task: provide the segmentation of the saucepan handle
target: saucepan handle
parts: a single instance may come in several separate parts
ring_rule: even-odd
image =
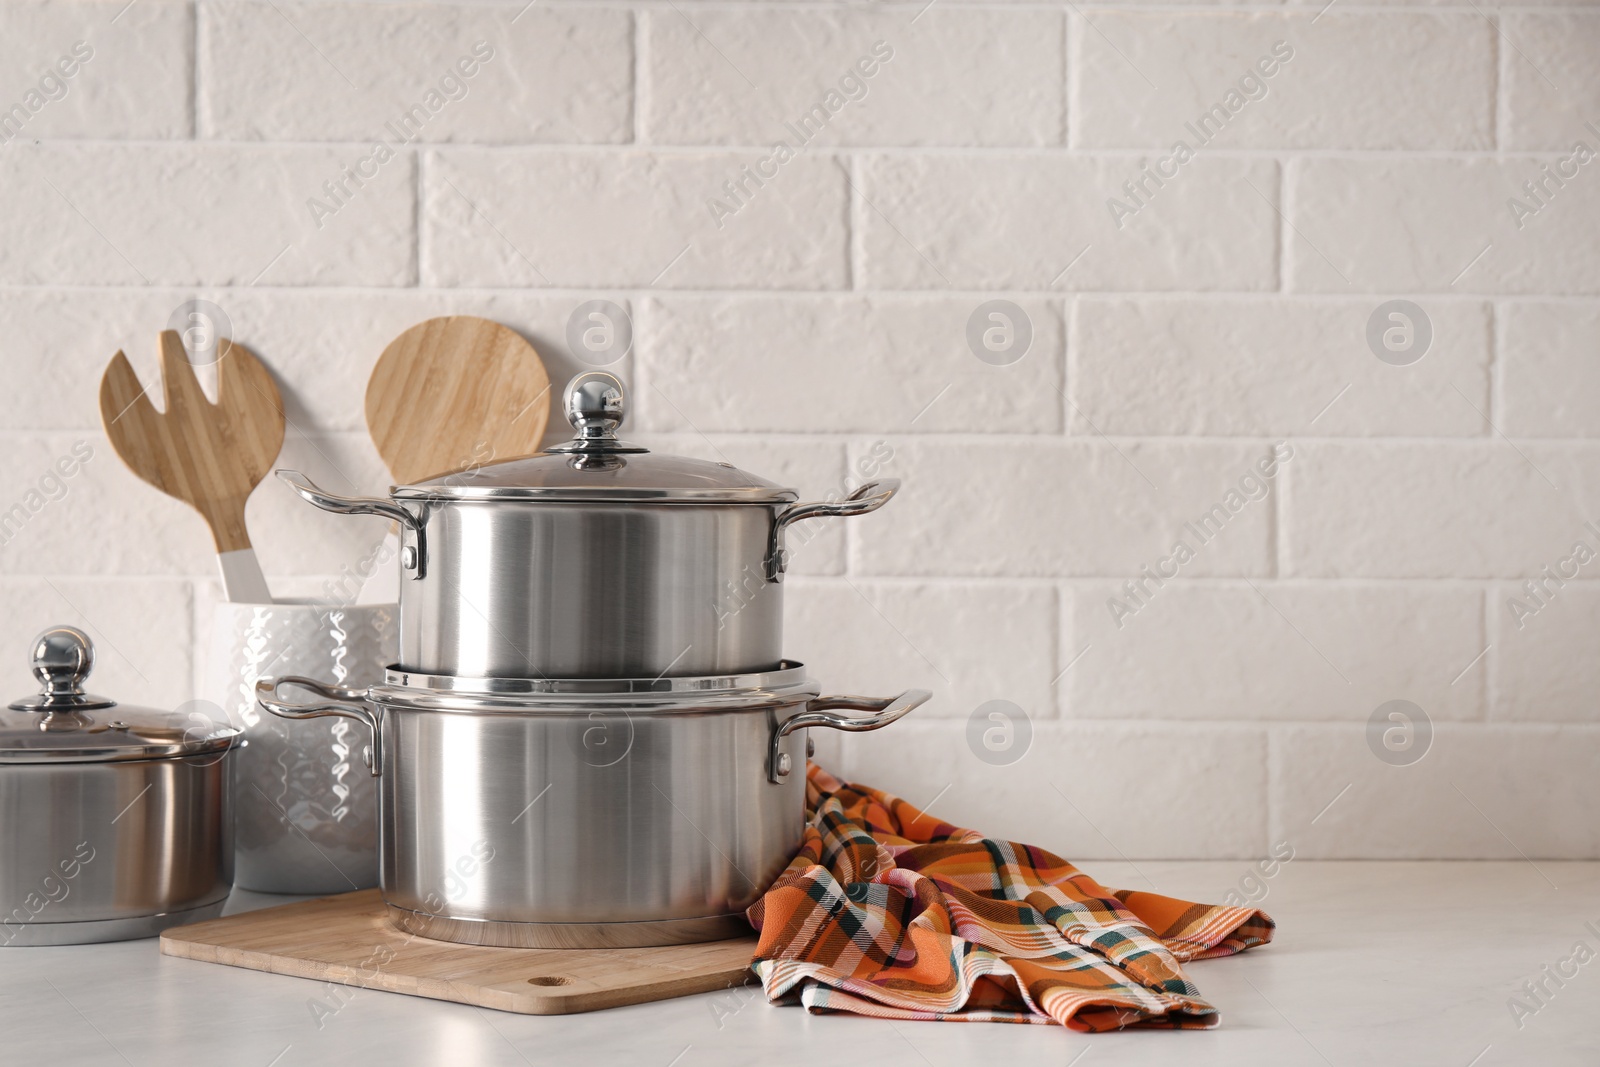
[[[415,542],[415,553],[408,550],[402,555],[402,565],[412,572],[412,579],[419,579],[425,576],[426,561],[424,519],[392,500],[380,498],[346,497],[330,493],[318,487],[300,472],[287,469],[277,469],[274,474],[305,500],[318,508],[336,514],[355,515],[368,514],[381,516],[399,523],[403,529],[411,529]]]
[[[373,778],[382,774],[382,735],[379,711],[370,704],[365,690],[327,684],[307,677],[290,675],[277,678],[262,678],[256,684],[256,693],[259,704],[273,714],[288,719],[308,719],[322,717],[340,717],[354,720],[366,726],[371,738],[365,761]],[[281,698],[278,691],[285,686],[295,686],[316,694],[323,699],[312,703],[291,703]]]
[[[791,761],[780,750],[783,737],[800,729],[819,727],[855,732],[876,730],[895,722],[931,698],[930,690],[912,689],[892,698],[876,698],[853,696],[823,696],[809,700],[805,710],[775,726],[769,745],[767,770],[769,782],[778,783],[792,772]],[[861,711],[870,713],[862,716],[848,716],[837,714],[843,710]]]
[[[842,501],[793,504],[779,512],[773,524],[766,563],[766,578],[771,581],[780,581],[787,566],[787,551],[785,545],[785,530],[794,522],[823,517],[846,517],[869,513],[881,507],[898,492],[901,484],[898,479],[882,479],[865,483]]]

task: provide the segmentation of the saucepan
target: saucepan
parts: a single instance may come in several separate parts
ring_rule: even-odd
[[[616,438],[626,410],[622,384],[609,373],[595,371],[577,375],[567,387],[565,409],[577,438],[532,457],[510,460],[391,490],[388,498],[347,498],[322,490],[294,470],[277,472],[307,501],[329,512],[388,516],[401,528],[400,665],[423,674],[500,678],[616,678],[694,677],[772,671],[782,659],[782,580],[788,561],[785,532],[796,523],[821,517],[862,515],[880,507],[898,491],[898,480],[884,479],[862,485],[843,499],[797,504],[797,492],[718,462],[654,453]]]
[[[239,730],[198,710],[162,711],[123,704],[84,692],[83,683],[94,662],[90,637],[73,627],[54,627],[34,641],[32,665],[43,689],[0,710],[0,946],[61,945],[148,937],[174,925],[216,917],[227,901],[233,874],[229,778],[232,749],[242,743]]]
[[[391,919],[405,930],[440,940],[513,947],[623,947],[712,940],[749,932],[742,914],[774,881],[800,845],[804,828],[804,733],[808,728],[871,731],[892,723],[930,698],[926,690],[909,690],[893,698],[823,697],[800,663],[782,662],[772,671],[744,675],[628,680],[471,679],[390,669],[385,684],[355,690],[297,676],[262,680],[256,689],[261,704],[274,714],[296,719],[332,715],[356,719],[372,731],[368,765],[380,781],[381,888]],[[311,701],[291,701],[281,691],[298,687],[315,695]]]

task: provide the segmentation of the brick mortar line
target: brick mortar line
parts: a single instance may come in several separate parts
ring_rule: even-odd
[[[631,67],[632,75],[631,98],[632,119],[630,143],[637,146],[646,145],[646,129],[644,120],[646,79],[645,73],[648,57],[646,49],[647,12],[641,9],[629,11],[632,23],[631,46]]]
[[[1264,818],[1266,826],[1267,841],[1263,847],[1263,855],[1269,848],[1272,841],[1284,840],[1282,829],[1284,821],[1283,803],[1281,799],[1285,792],[1281,787],[1285,761],[1284,741],[1279,730],[1270,725],[1264,732],[1265,757],[1264,761]]]
[[[1082,431],[1074,431],[1073,394],[1076,388],[1077,377],[1077,345],[1073,342],[1078,335],[1077,310],[1078,302],[1070,297],[1063,297],[1061,303],[1062,352],[1061,367],[1062,380],[1061,387],[1061,398],[1059,406],[1061,433],[1057,436],[1079,436]]]
[[[1569,147],[1497,149],[1301,147],[1216,148],[1206,147],[1207,159],[1248,161],[1273,160],[1282,163],[1295,159],[1385,162],[1410,159],[1434,161],[1546,161],[1564,156]],[[771,145],[735,143],[628,141],[590,142],[548,142],[419,140],[401,148],[400,152],[436,151],[445,154],[590,154],[605,155],[648,154],[694,156],[718,154],[770,155]],[[878,155],[892,158],[918,156],[1005,161],[1011,158],[1130,160],[1166,151],[1171,145],[1119,147],[1084,147],[1064,145],[970,145],[820,144],[810,153],[814,159],[834,155]],[[374,139],[268,140],[208,136],[204,138],[51,137],[30,140],[34,148],[217,149],[234,148],[249,151],[367,151]]]
[[[1270,522],[1270,580],[1275,581],[1281,580],[1289,563],[1289,535],[1287,522],[1294,469],[1280,470],[1281,476],[1272,493],[1272,507],[1267,514]]]
[[[1274,244],[1275,269],[1277,284],[1276,291],[1280,296],[1290,291],[1290,245],[1288,220],[1295,218],[1294,199],[1294,184],[1291,180],[1291,170],[1290,161],[1281,161],[1276,164],[1279,196],[1278,212],[1274,212],[1273,224],[1276,228],[1276,240]]]
[[[1070,149],[1075,147],[1081,115],[1081,104],[1077,73],[1080,68],[1079,57],[1081,51],[1079,17],[1078,13],[1068,8],[1063,22],[1062,81],[1062,129],[1061,145]]]
[[[845,266],[849,292],[861,292],[866,266],[865,227],[863,223],[860,189],[862,180],[860,163],[856,157],[852,156],[843,161],[846,180],[845,196],[845,231],[846,259]]]
[[[429,200],[427,193],[427,152],[416,152],[415,157],[414,204],[413,208],[414,228],[412,244],[414,253],[414,274],[412,286],[404,287],[404,291],[422,291],[429,281],[426,271],[426,239],[431,227],[427,224],[426,211]]]
[[[1503,326],[1504,316],[1496,302],[1489,302],[1489,336],[1487,340],[1488,355],[1487,374],[1488,425],[1483,428],[1483,435],[1490,438],[1495,435],[1494,428],[1504,425],[1504,394],[1505,342]]]
[[[927,0],[765,0],[679,0],[697,11],[749,13],[779,11],[815,11],[861,13],[916,13]],[[1325,5],[1325,0],[1291,0],[1287,3],[1141,3],[1136,0],[1099,0],[1078,6],[1084,11],[1116,13],[1172,13],[1239,12],[1314,15]],[[1589,12],[1594,9],[1583,2],[1505,6],[1486,0],[1475,9],[1470,3],[1395,3],[1340,3],[1338,12],[1369,14],[1448,14],[1479,15],[1482,10],[1564,14]],[[544,10],[579,11],[672,11],[672,0],[541,0],[539,7]],[[1071,10],[1063,0],[995,0],[986,3],[973,0],[940,0],[939,9],[975,12],[1026,10],[1049,12]],[[527,0],[430,0],[428,6],[504,13],[519,10]],[[393,0],[323,0],[319,6],[388,8]],[[246,0],[264,7],[269,0]]]
[[[1052,646],[1051,680],[1049,690],[1058,718],[1068,717],[1073,708],[1070,680],[1065,677],[1066,667],[1079,652],[1073,647],[1074,635],[1072,606],[1073,602],[1071,586],[1054,579],[1049,586],[1054,603],[1051,615],[1055,631],[1055,640]]]
[[[227,284],[182,281],[123,285],[91,283],[28,284],[0,282],[0,292],[59,294],[95,292],[107,295],[199,291],[229,295],[246,292],[334,297],[391,295],[480,297],[498,295],[534,299],[585,299],[597,295],[623,295],[632,300],[687,298],[830,298],[915,299],[980,302],[1001,297],[1046,301],[1063,296],[1060,290],[1040,289],[975,290],[895,289],[646,289],[622,286],[495,288],[408,283],[376,288],[365,282],[344,287],[321,285],[316,286]],[[1600,292],[1510,295],[1500,293],[1387,290],[1347,293],[1316,292],[1236,291],[1213,293],[1171,290],[1109,291],[1083,290],[1071,295],[1090,300],[1180,299],[1192,301],[1254,297],[1266,301],[1290,299],[1362,302],[1372,306],[1397,296],[1437,302],[1473,302],[1518,301],[1526,303],[1577,304],[1600,302]]]
[[[1088,290],[1065,292],[1058,289],[861,289],[641,288],[634,286],[567,286],[553,287],[316,285],[308,286],[237,283],[168,283],[119,285],[96,283],[0,283],[0,292],[55,294],[98,293],[111,294],[203,292],[228,295],[250,293],[331,297],[402,295],[477,298],[500,296],[549,300],[582,299],[605,294],[624,295],[632,299],[716,299],[732,297],[781,300],[873,299],[939,301],[977,301],[1013,297],[1047,302],[1058,299],[1098,302],[1123,301],[1251,302],[1267,304],[1290,302],[1370,304],[1398,296],[1448,303],[1487,304],[1600,304],[1600,293],[1513,294],[1482,292],[1391,290],[1348,292],[1245,290]]]
[[[1495,609],[1495,587],[1487,585],[1482,590],[1482,614],[1483,636],[1486,652],[1482,661],[1482,691],[1485,723],[1503,721],[1495,716],[1499,675],[1499,666],[1505,654],[1495,649],[1499,642],[1501,624],[1499,614]]]
[[[203,24],[202,17],[203,4],[198,1],[190,4],[191,46],[191,76],[189,88],[190,122],[190,140],[197,142],[203,141],[202,102],[207,97],[204,92],[205,74],[201,61],[205,51],[202,45]]]
[[[1500,13],[1497,9],[1488,19],[1496,32],[1490,34],[1491,62],[1490,68],[1491,86],[1490,109],[1491,134],[1497,153],[1506,149],[1506,131],[1509,103],[1506,91],[1509,85],[1507,49],[1502,45],[1501,36],[1504,28],[1500,18]]]

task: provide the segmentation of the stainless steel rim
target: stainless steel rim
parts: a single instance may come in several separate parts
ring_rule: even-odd
[[[660,677],[648,679],[572,678],[489,678],[423,674],[395,665],[386,668],[385,687],[421,693],[428,692],[502,696],[611,696],[740,693],[785,689],[805,682],[807,678],[803,663],[785,660],[772,671],[731,675],[714,675],[691,677]]]
[[[798,493],[791,489],[770,490],[762,488],[738,489],[653,489],[630,487],[599,487],[587,488],[460,485],[444,487],[395,486],[391,488],[392,499],[421,502],[537,501],[597,504],[628,504],[773,506],[791,503],[798,499]]]
[[[150,744],[138,747],[119,747],[107,746],[81,749],[66,754],[58,751],[17,749],[0,751],[0,765],[51,765],[96,763],[149,762],[168,760],[192,761],[203,763],[218,760],[236,745],[242,745],[242,730],[230,727],[227,733],[219,731],[203,742],[195,743]]]
[[[801,702],[818,695],[821,688],[810,680],[802,663],[784,660],[776,670],[749,674],[643,679],[601,679],[471,678],[449,675],[428,675],[407,671],[397,666],[387,669],[385,685],[371,687],[370,700],[394,708],[466,713],[580,712],[597,708],[623,708],[631,715],[761,710]]]
[[[756,712],[798,703],[802,704],[819,695],[821,686],[803,679],[794,684],[773,688],[754,688],[658,693],[534,693],[512,694],[373,686],[365,696],[375,705],[399,711],[420,711],[483,715],[525,715],[529,713],[583,715],[604,709],[636,717],[665,714]]]
[[[386,911],[392,923],[405,932],[434,940],[488,947],[560,949],[649,947],[697,943],[743,937],[755,932],[742,913],[668,920],[584,923],[545,923],[455,918],[406,909],[386,902]]]
[[[138,917],[70,922],[44,922],[19,924],[11,941],[0,939],[0,947],[35,947],[101,943],[148,938],[172,927],[208,920],[220,916],[227,902],[228,888],[223,887],[220,898],[194,908]]]

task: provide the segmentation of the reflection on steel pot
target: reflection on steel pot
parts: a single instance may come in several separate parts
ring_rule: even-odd
[[[822,697],[799,664],[781,663],[775,671],[748,675],[646,680],[523,680],[427,676],[392,668],[386,683],[363,691],[290,676],[259,683],[260,703],[275,714],[293,718],[333,715],[355,719],[372,730],[372,772],[382,780],[382,890],[391,917],[402,929],[440,940],[516,947],[619,947],[713,940],[749,932],[743,913],[781,872],[801,842],[804,825],[805,727],[869,731],[890,724],[929,698],[915,689],[894,698]],[[293,686],[315,693],[315,701],[295,704],[278,694]]]
[[[687,677],[773,670],[782,657],[782,578],[786,567],[785,532],[793,523],[820,517],[861,515],[881,507],[899,488],[894,479],[869,482],[841,501],[797,504],[795,492],[722,463],[658,454],[619,441],[615,432],[625,416],[623,386],[608,372],[578,374],[568,386],[565,408],[578,436],[534,457],[503,462],[392,490],[389,499],[344,498],[322,491],[295,471],[277,472],[308,501],[330,512],[383,515],[401,524],[401,664],[412,671],[480,677]]]
[[[83,682],[93,665],[92,644],[81,630],[59,626],[41,634],[33,645],[33,669],[44,688],[0,711],[0,946],[77,944],[152,936],[167,927],[217,916],[225,902],[233,879],[228,776],[239,731],[205,716],[133,707],[84,693]]]

